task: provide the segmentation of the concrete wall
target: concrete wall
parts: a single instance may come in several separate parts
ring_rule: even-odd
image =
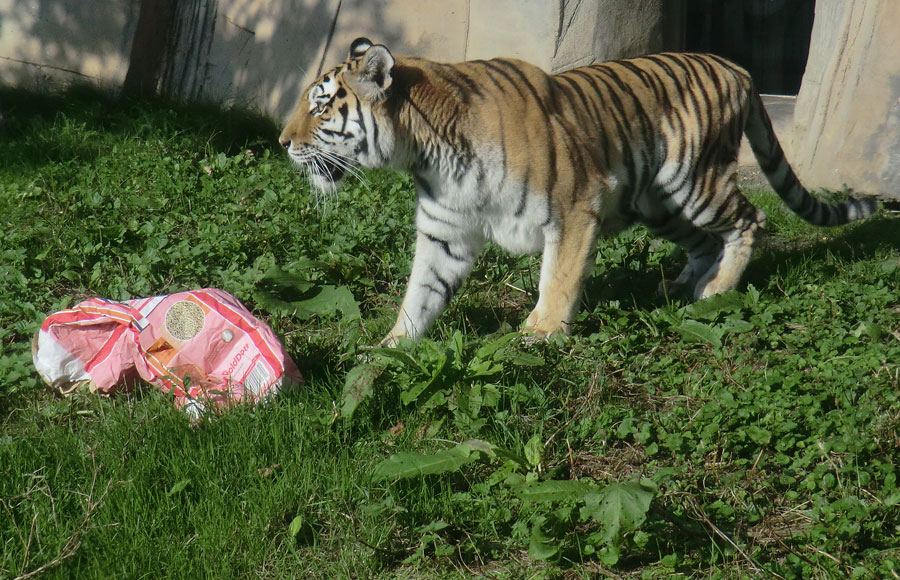
[[[93,0],[80,2],[76,0],[0,0],[0,82],[8,85],[38,88],[59,83],[77,81],[102,82],[117,86],[123,81],[128,67],[128,55],[140,5],[140,0]]]
[[[895,27],[900,20],[900,0],[818,0],[810,55],[795,108],[793,134],[790,150],[794,165],[802,181],[810,187],[838,190],[848,186],[862,193],[900,200],[900,41]]]
[[[527,60],[552,71],[575,64],[662,49],[663,0],[598,0],[583,2],[539,0],[303,0],[209,0],[205,20],[210,45],[202,47],[186,42],[180,35],[175,62],[203,63],[187,67],[194,71],[192,83],[165,82],[172,93],[254,104],[280,119],[288,114],[302,89],[322,71],[345,59],[351,41],[364,35],[400,54],[415,54],[446,62],[507,55]],[[179,21],[189,21],[190,15],[181,13]]]
[[[343,60],[352,39],[365,35],[398,53],[415,54],[446,61],[513,55],[554,71],[578,64],[660,50],[679,28],[670,13],[679,0],[181,0],[177,1],[175,28],[160,83],[164,93],[256,107],[279,119],[287,116],[303,88],[322,70]],[[0,0],[0,83],[33,87],[82,79],[119,88],[124,79],[141,0]]]

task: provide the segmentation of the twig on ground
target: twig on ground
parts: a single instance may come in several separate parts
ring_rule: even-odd
[[[689,496],[688,498],[696,514],[702,522],[708,526],[714,533],[734,548],[747,562],[753,571],[760,576],[768,576],[784,580],[784,577],[760,567],[751,556],[709,519],[708,515],[704,511],[696,499]]]
[[[96,511],[112,488],[115,481],[111,479],[107,482],[105,488],[99,496],[95,495],[97,490],[97,478],[99,469],[94,462],[93,474],[89,492],[86,495],[86,509],[81,521],[58,554],[53,559],[34,569],[17,576],[12,580],[25,580],[43,573],[57,566],[67,559],[75,555],[81,546],[85,536],[91,528],[90,521]],[[32,529],[29,536],[23,568],[27,564],[30,545],[32,536],[35,530],[37,515],[35,515],[35,519],[32,523]],[[92,461],[95,459],[92,453]]]

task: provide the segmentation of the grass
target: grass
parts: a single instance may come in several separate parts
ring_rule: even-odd
[[[409,178],[377,171],[320,205],[279,150],[275,124],[250,114],[156,101],[117,102],[79,91],[57,96],[5,91],[0,158],[0,577],[95,578],[592,578],[896,578],[900,572],[900,434],[900,299],[900,231],[889,215],[835,230],[814,229],[793,218],[769,192],[749,192],[770,217],[770,233],[756,253],[741,291],[692,305],[655,296],[660,279],[678,273],[681,252],[637,229],[602,243],[572,339],[527,345],[510,337],[536,300],[537,257],[514,258],[490,248],[427,340],[398,352],[364,350],[390,328],[411,262],[414,198]],[[106,399],[81,393],[65,399],[44,386],[31,366],[30,339],[45,315],[93,294],[119,300],[204,286],[228,290],[271,324],[305,375],[306,385],[257,408],[240,408],[194,425],[160,393],[148,388]],[[331,293],[345,300],[337,309],[314,299]]]

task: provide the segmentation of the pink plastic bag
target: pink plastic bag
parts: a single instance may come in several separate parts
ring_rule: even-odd
[[[141,379],[174,394],[177,404],[195,415],[208,404],[222,407],[242,402],[254,403],[277,392],[284,382],[301,382],[301,375],[270,328],[255,317],[233,296],[219,289],[204,289],[168,295],[120,302],[97,298],[84,301],[70,309],[51,314],[43,323],[34,340],[33,356],[38,372],[47,383],[66,394],[81,385],[108,395]]]

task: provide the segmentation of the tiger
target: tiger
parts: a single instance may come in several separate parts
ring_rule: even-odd
[[[699,300],[737,288],[767,219],[737,188],[737,159],[742,136],[746,135],[762,171],[785,204],[808,223],[831,227],[870,217],[879,206],[872,198],[853,199],[826,205],[806,191],[787,160],[749,73],[734,63],[713,54],[662,53],[587,65],[553,74],[519,59],[497,58],[448,64],[411,56],[394,56],[387,47],[360,37],[351,43],[348,59],[309,84],[278,139],[315,188],[326,194],[335,191],[344,177],[364,168],[391,168],[411,173],[416,192],[415,247],[408,283],[395,323],[380,344],[391,347],[406,339],[417,340],[426,332],[467,278],[479,253],[490,242],[515,255],[542,252],[537,300],[521,331],[534,339],[570,333],[585,279],[594,264],[598,236],[610,237],[637,223],[685,249],[688,260],[681,273],[667,285]]]

